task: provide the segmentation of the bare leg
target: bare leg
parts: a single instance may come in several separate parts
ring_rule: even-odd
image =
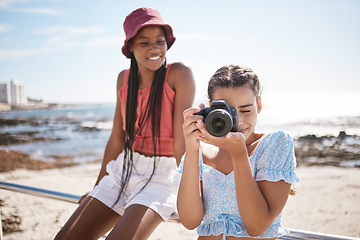
[[[156,228],[163,220],[156,212],[151,209],[147,207],[142,205],[135,204],[130,206],[126,209],[124,214],[121,219],[116,225],[109,235],[108,234],[107,240],[112,240],[119,239],[120,235],[122,240],[144,240],[148,238]]]
[[[121,216],[114,211],[98,200],[92,197],[87,197],[76,210],[56,236],[54,240],[59,240],[63,239],[70,240],[78,240],[87,239],[85,240],[97,239],[102,236],[108,231],[120,220]]]

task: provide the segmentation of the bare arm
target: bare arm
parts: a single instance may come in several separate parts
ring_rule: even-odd
[[[168,80],[169,85],[173,88],[176,93],[175,95],[174,106],[173,124],[174,138],[173,147],[178,166],[180,164],[181,158],[185,151],[185,145],[183,132],[182,127],[184,121],[183,116],[183,111],[188,108],[192,106],[194,100],[195,92],[195,82],[192,73],[191,69],[180,63],[174,63],[171,67],[169,71]]]
[[[291,185],[283,181],[274,182],[266,181],[261,181],[257,182],[253,174],[247,154],[242,156],[235,154],[232,156],[237,197],[238,206],[240,214],[249,235],[254,236],[258,236],[264,233],[272,224],[281,212],[288,198]]]
[[[117,86],[117,92],[116,90],[117,98],[116,107],[113,122],[113,126],[112,131],[106,146],[104,154],[101,168],[95,185],[97,185],[102,178],[107,174],[106,170],[106,166],[111,160],[115,160],[122,151],[123,151],[124,145],[125,134],[123,130],[123,124],[121,112],[121,106],[119,97],[118,92],[122,85],[124,72],[122,72],[118,75]]]
[[[230,133],[224,137],[213,137],[206,131],[204,122],[200,122],[199,126],[206,142],[215,145],[228,151],[231,155],[234,173],[237,200],[239,212],[249,236],[258,236],[262,234],[271,226],[282,210],[287,200],[291,185],[283,181],[274,182],[264,181],[256,182],[250,163],[244,135],[241,133]]]
[[[178,211],[181,222],[188,229],[193,229],[200,225],[203,218],[205,209],[202,197],[202,191],[199,170],[199,150],[200,144],[197,138],[201,136],[201,134],[196,125],[196,121],[202,118],[201,116],[194,116],[190,114],[200,111],[200,108],[191,108],[184,111],[184,117],[185,121],[183,125],[183,130],[185,138],[186,148],[186,152],[184,162],[182,175],[178,193],[177,204]]]

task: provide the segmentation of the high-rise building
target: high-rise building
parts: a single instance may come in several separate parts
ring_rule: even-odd
[[[0,83],[0,103],[4,103],[9,104],[10,101],[9,96],[9,84],[5,83]]]
[[[25,89],[23,85],[19,83],[15,80],[11,80],[9,83],[1,84],[0,85],[0,102],[3,103],[7,103],[14,106],[23,106],[28,104],[27,98],[25,94]]]

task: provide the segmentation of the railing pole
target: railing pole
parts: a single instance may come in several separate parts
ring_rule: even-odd
[[[0,181],[0,189],[10,190],[13,191],[32,195],[37,196],[55,199],[69,202],[74,203],[78,203],[80,196],[78,195],[63,193],[61,192],[32,187],[18,184],[10,183],[4,181]],[[284,240],[305,239],[310,239],[333,240],[360,240],[357,238],[342,236],[326,234],[322,233],[305,231],[292,229],[288,229],[290,233],[286,235],[279,238]],[[172,221],[180,222],[176,213],[169,219]],[[0,223],[1,230],[0,228],[0,240],[2,240],[2,228]],[[1,220],[1,214],[0,217]]]
[[[74,203],[78,203],[79,200],[81,196],[72,194],[65,193],[39,188],[16,184],[3,181],[0,181],[0,189],[4,189],[13,191],[41,197],[50,198],[69,202]]]

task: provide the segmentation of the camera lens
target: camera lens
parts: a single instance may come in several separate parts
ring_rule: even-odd
[[[230,115],[226,110],[221,109],[217,109],[212,111],[211,111],[208,115],[205,121],[205,125],[208,132],[212,135],[218,137],[225,136],[231,130],[233,126],[232,119]]]
[[[212,131],[217,132],[222,131],[225,127],[225,123],[224,119],[219,117],[214,117],[216,118],[213,118],[210,124],[211,128]]]

